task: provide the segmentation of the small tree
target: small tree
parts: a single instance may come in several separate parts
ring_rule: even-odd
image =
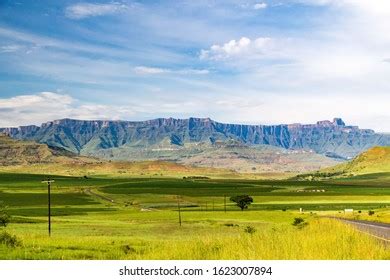
[[[4,202],[0,202],[0,226],[6,227],[8,225],[10,218],[9,214],[7,212],[7,207],[2,203]]]
[[[238,207],[243,211],[245,209],[247,209],[249,205],[253,202],[253,198],[251,196],[247,195],[239,195],[230,198],[230,201],[235,202]]]

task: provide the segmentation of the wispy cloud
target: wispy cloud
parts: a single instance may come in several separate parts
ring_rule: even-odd
[[[102,16],[115,14],[126,10],[128,7],[127,5],[115,2],[107,4],[89,3],[80,3],[72,5],[67,7],[65,11],[65,15],[69,18],[78,20],[90,17]]]
[[[0,53],[9,53],[16,52],[22,49],[22,46],[20,45],[13,44],[11,45],[0,46]]]
[[[158,74],[167,73],[168,71],[167,69],[152,67],[140,66],[136,66],[138,67],[134,67],[134,72],[138,74],[146,74],[144,75],[153,74]]]
[[[167,74],[170,73],[188,75],[186,74],[201,75],[208,74],[210,70],[204,69],[180,69],[176,70],[164,68],[150,67],[142,66],[138,66],[133,68],[133,69],[136,74],[143,75]]]

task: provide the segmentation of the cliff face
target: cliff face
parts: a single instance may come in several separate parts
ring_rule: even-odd
[[[245,125],[220,123],[207,118],[174,119],[170,118],[137,122],[121,121],[87,121],[66,119],[53,121],[45,123],[40,126],[25,126],[17,128],[4,128],[0,130],[16,139],[32,140],[52,146],[63,148],[76,153],[82,153],[92,155],[102,150],[116,148],[136,148],[143,149],[163,143],[178,147],[191,143],[197,143],[202,142],[212,144],[233,140],[248,146],[262,144],[270,145],[287,149],[307,149],[333,157],[351,158],[373,146],[378,146],[390,145],[390,136],[376,133],[372,130],[360,129],[355,126],[347,126],[340,118],[332,121],[322,121],[315,124],[305,125],[301,124],[281,125]]]

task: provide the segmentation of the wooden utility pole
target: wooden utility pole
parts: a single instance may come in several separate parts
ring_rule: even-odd
[[[42,183],[47,183],[48,189],[48,230],[49,238],[51,235],[51,183],[53,183],[56,181],[48,179],[46,181],[42,181]]]
[[[180,198],[178,196],[178,211],[179,223],[180,227],[182,225],[181,214],[180,202]]]

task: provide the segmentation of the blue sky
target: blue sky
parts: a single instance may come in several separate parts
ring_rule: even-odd
[[[293,123],[298,122],[309,123],[340,116],[350,123],[379,131],[390,132],[390,5],[386,0],[302,0],[270,1],[246,0],[104,1],[0,1],[0,127],[42,123],[49,120],[62,118],[142,120],[159,117],[208,117],[224,122],[261,124]]]

